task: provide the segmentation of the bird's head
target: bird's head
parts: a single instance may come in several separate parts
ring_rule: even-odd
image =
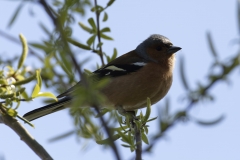
[[[156,62],[157,63],[161,63],[169,61],[174,60],[174,54],[182,48],[175,46],[174,47],[170,40],[166,37],[158,34],[153,34],[139,45],[137,47],[135,50],[138,55],[148,61]]]

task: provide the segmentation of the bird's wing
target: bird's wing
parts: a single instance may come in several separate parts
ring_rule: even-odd
[[[146,64],[144,60],[135,53],[135,51],[132,51],[128,53],[123,55],[112,61],[110,63],[103,67],[93,72],[94,73],[93,76],[94,76],[101,79],[101,78],[108,77],[116,77],[123,76],[129,74],[133,72],[137,72],[140,69]],[[76,89],[79,84],[80,86],[82,82],[80,80],[78,83],[73,86],[63,93],[57,96],[57,98],[61,98],[67,96],[71,96],[71,95]]]

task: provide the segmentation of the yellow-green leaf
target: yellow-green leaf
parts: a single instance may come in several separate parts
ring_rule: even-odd
[[[90,33],[94,32],[93,31],[92,29],[84,25],[84,24],[80,22],[78,23],[82,29]]]
[[[17,112],[17,111],[11,108],[10,107],[7,111],[8,115],[13,116],[11,117],[16,117],[18,113]]]
[[[36,71],[37,84],[38,84],[41,90],[42,83],[41,74],[40,75],[40,70],[36,70]]]
[[[40,89],[40,88],[38,84],[36,84],[33,90],[31,97],[33,98],[37,97],[38,93],[39,95]]]
[[[19,35],[22,45],[22,54],[19,60],[18,64],[18,68],[19,70],[22,66],[26,58],[28,53],[28,49],[27,42],[25,38],[22,34]]]
[[[149,118],[151,111],[151,103],[150,98],[147,98],[147,106],[146,113],[144,117],[143,123],[147,122],[147,121]]]
[[[58,101],[58,100],[55,95],[50,92],[39,92],[36,97],[46,97],[51,98],[57,101]]]

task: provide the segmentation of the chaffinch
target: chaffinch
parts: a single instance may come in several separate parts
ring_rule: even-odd
[[[172,82],[172,73],[174,65],[175,57],[174,53],[180,50],[182,48],[174,46],[169,39],[161,35],[153,34],[148,38],[140,44],[138,45],[136,49],[129,52],[117,58],[109,63],[105,66],[93,72],[97,77],[101,78],[106,77],[110,77],[110,81],[101,91],[102,94],[106,96],[110,103],[114,105],[117,108],[121,108],[126,111],[131,111],[145,107],[146,107],[146,99],[148,96],[153,104],[161,100],[167,93],[171,86]],[[24,117],[30,121],[57,111],[66,108],[68,103],[72,100],[71,93],[76,87],[76,85],[81,84],[81,81],[74,86],[65,92],[56,97],[59,98],[59,101],[40,108],[34,110],[25,114]]]

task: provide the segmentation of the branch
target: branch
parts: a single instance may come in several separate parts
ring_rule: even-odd
[[[142,160],[142,139],[141,132],[141,128],[138,128],[138,127],[134,121],[132,119],[132,124],[134,129],[135,137],[136,145],[136,149],[135,154],[136,152],[136,156],[135,160]]]
[[[20,139],[26,143],[41,159],[46,160],[53,160],[53,159],[43,147],[38,143],[18,121],[12,117],[8,115],[4,109],[3,109],[0,104],[0,120],[6,125],[16,132],[19,135]]]
[[[119,152],[116,145],[115,145],[113,137],[108,126],[107,125],[106,121],[104,120],[103,116],[100,112],[98,106],[93,106],[95,109],[98,115],[100,115],[100,119],[105,130],[109,138],[110,145],[113,150],[114,153],[117,160],[121,160]]]
[[[96,15],[97,27],[97,31],[98,43],[101,44],[100,28],[99,18],[100,14],[97,7],[98,5],[97,4],[97,0],[94,0],[95,7],[96,11]],[[102,64],[102,65],[106,65],[104,63],[102,49],[102,47],[103,46],[99,45],[99,49],[100,53],[99,53]]]
[[[65,51],[69,54],[70,54],[70,56],[75,67],[79,75],[80,79],[83,77],[82,74],[80,67],[80,66],[77,62],[68,44],[66,34],[65,36],[64,30],[61,24],[59,19],[57,18],[59,17],[55,17],[50,9],[50,8],[46,2],[45,0],[39,0],[39,3],[42,5],[46,12],[48,14],[56,28],[58,29],[61,37],[62,37],[62,41],[64,46]]]

